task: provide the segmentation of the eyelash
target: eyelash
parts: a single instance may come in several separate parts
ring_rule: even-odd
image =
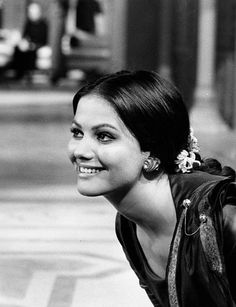
[[[99,132],[98,134],[97,132],[97,137],[100,142],[105,143],[111,142],[113,139],[114,141],[114,137],[109,133],[105,132]],[[106,138],[108,138],[104,140],[104,139],[102,140],[102,136]]]
[[[78,137],[79,132],[81,135],[82,133],[78,128],[72,127],[70,130],[73,136],[73,137],[78,138],[79,136]]]
[[[98,140],[102,143],[106,143],[110,142],[115,139],[110,133],[106,132],[98,132],[96,135]],[[77,128],[73,127],[70,130],[74,138],[76,138],[80,139],[84,136],[83,135],[82,131]],[[104,137],[109,139],[103,139],[101,138],[105,138]]]

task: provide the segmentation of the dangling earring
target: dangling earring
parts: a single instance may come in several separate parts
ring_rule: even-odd
[[[155,171],[158,171],[160,163],[160,160],[158,158],[150,157],[146,159],[143,166],[144,171],[148,173]]]

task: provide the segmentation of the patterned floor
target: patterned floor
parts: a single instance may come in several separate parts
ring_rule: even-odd
[[[10,190],[2,190],[0,194],[0,294],[0,307],[112,307],[135,306],[145,307],[151,306],[143,290],[139,288],[137,278],[131,270],[115,237],[114,228],[115,210],[102,199],[98,199],[78,197],[74,187],[55,187],[51,186],[43,188]]]
[[[96,305],[97,296],[101,298],[102,291],[104,295],[108,289],[101,289],[95,287],[102,283],[108,284],[109,280],[118,276],[127,270],[123,262],[116,259],[101,258],[94,254],[84,254],[71,256],[53,255],[42,256],[34,255],[15,256],[9,255],[0,257],[0,307],[9,306],[56,307],[96,306],[102,306],[104,305]],[[86,305],[86,300],[90,301],[90,305]],[[108,306],[116,306],[112,304]]]

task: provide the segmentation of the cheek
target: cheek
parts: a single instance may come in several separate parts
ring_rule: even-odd
[[[141,151],[137,148],[136,147],[122,146],[120,147],[118,146],[108,150],[100,151],[99,156],[101,159],[101,161],[110,171],[114,171],[118,173],[123,173],[123,175],[127,173],[127,175],[135,173],[140,173],[143,163],[143,157]]]
[[[73,141],[74,140],[70,140],[67,147],[67,152],[70,160],[72,160],[74,153],[74,146],[75,148]]]

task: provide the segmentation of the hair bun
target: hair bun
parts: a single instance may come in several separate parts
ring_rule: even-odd
[[[222,170],[222,175],[225,176],[232,178],[234,180],[236,180],[236,171],[232,168],[228,166],[224,166]]]
[[[217,160],[213,158],[204,158],[202,162],[201,170],[209,173],[217,175],[221,175],[222,169],[221,163]]]
[[[210,174],[219,175],[232,178],[234,181],[236,178],[236,171],[232,168],[229,166],[224,166],[222,169],[222,166],[220,162],[216,159],[212,158],[205,158],[207,159],[203,159],[202,164],[200,168],[203,171],[210,173]]]

